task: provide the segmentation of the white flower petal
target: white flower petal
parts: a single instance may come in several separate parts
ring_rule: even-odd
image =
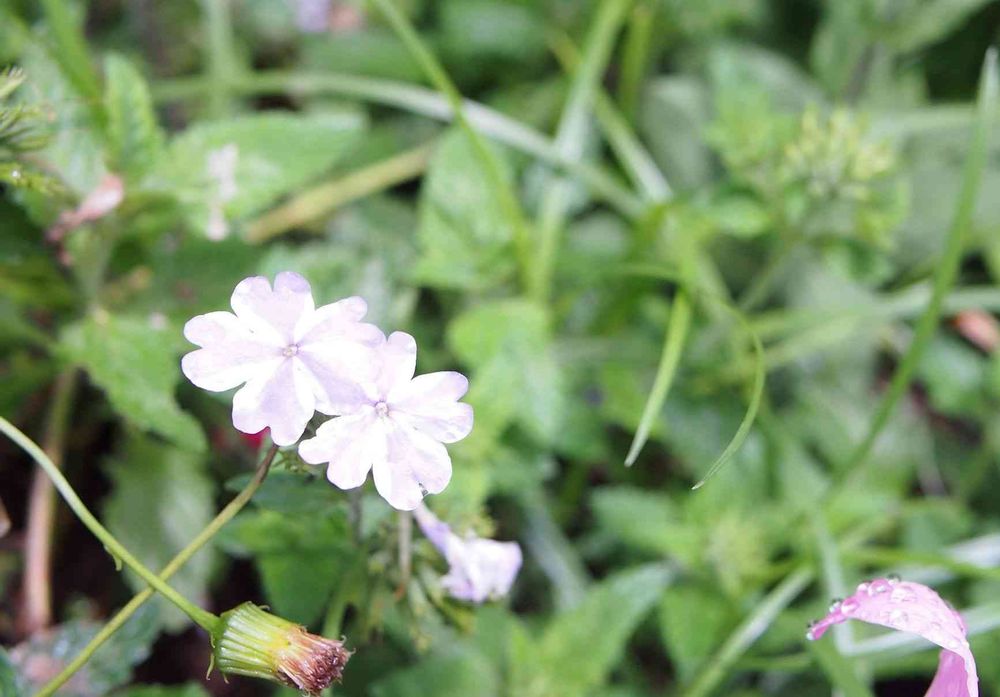
[[[325,340],[332,334],[336,339],[341,337],[345,326],[356,324],[364,317],[367,311],[367,305],[364,299],[357,296],[353,296],[317,308],[306,321],[302,322],[297,328],[298,332],[296,338],[300,344]],[[381,331],[377,335],[373,335],[372,340],[376,345],[381,343]],[[374,328],[373,324],[364,326]]]
[[[301,348],[298,356],[312,377],[313,390],[316,396],[316,409],[324,414],[333,415],[354,414],[373,403],[374,383],[370,381],[371,370],[367,367],[375,363],[372,351],[360,345],[346,342],[330,342],[325,344],[311,345]]]
[[[417,376],[408,382],[400,385],[393,389],[389,396],[389,400],[392,404],[405,409],[428,402],[455,402],[465,395],[468,390],[469,384],[468,380],[463,374],[453,371],[442,371]]]
[[[404,423],[437,441],[444,443],[453,443],[463,439],[471,432],[473,425],[473,409],[469,404],[459,402],[453,403],[422,404],[418,407],[419,411],[413,412],[393,408],[393,418],[398,422]]]
[[[292,344],[296,336],[296,325],[305,317],[307,322],[315,307],[309,284],[302,276],[292,272],[281,272],[276,277],[273,291],[266,277],[258,276],[245,279],[238,284],[231,298],[232,307],[239,319],[245,323],[250,331],[263,336],[269,341],[276,341],[284,345]]]
[[[370,409],[365,413],[331,419],[318,428],[316,437],[303,441],[299,446],[299,455],[307,462],[313,464],[328,463],[327,477],[330,482],[342,489],[351,489],[361,486],[365,481],[374,461],[384,459],[384,436],[373,428],[374,415]]]
[[[260,341],[257,336],[247,332],[236,316],[228,312],[213,312],[194,317],[186,323],[184,330],[185,337],[191,342],[203,347],[184,356],[181,363],[183,374],[197,386],[210,391],[221,391],[231,389],[255,377],[272,373],[281,361],[280,349],[276,345]]]
[[[314,412],[315,398],[301,362],[294,358],[284,360],[271,375],[252,379],[233,398],[233,423],[237,429],[246,433],[256,433],[268,426],[271,430],[271,438],[276,445],[282,446],[291,445],[299,439]]]
[[[449,483],[452,472],[451,460],[444,446],[433,439],[403,425],[398,425],[389,420],[385,431],[386,447],[386,458],[384,462],[376,461],[373,469],[376,488],[386,501],[399,510],[411,510],[419,504],[425,491],[432,494],[440,493]]]
[[[442,584],[454,598],[477,603],[481,603],[491,598],[498,598],[508,594],[522,564],[522,553],[519,545],[514,542],[502,542],[476,537],[472,537],[461,541],[461,545],[453,545],[447,558],[451,566],[448,574],[442,578]]]
[[[384,397],[409,382],[413,377],[415,370],[417,348],[415,340],[412,336],[404,332],[393,332],[382,345],[379,350],[381,361],[381,369],[376,380],[380,394]]]

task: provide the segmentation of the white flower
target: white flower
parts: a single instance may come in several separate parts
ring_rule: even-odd
[[[361,486],[372,469],[377,490],[394,508],[410,511],[419,504],[425,493],[440,493],[450,481],[452,470],[451,460],[443,443],[452,443],[464,438],[471,430],[473,422],[472,407],[458,401],[468,389],[468,380],[458,372],[438,372],[415,377],[416,343],[411,335],[395,331],[377,350],[381,370],[376,379],[366,384],[356,400],[339,411],[340,416],[321,425],[315,437],[300,443],[299,453],[306,462],[314,464],[328,463],[327,478],[342,490]]]
[[[441,521],[425,506],[421,505],[414,512],[414,516],[425,535],[443,555],[449,564],[449,572],[441,579],[442,585],[452,597],[480,604],[488,599],[496,599],[507,595],[522,565],[522,554],[520,546],[515,542],[500,542],[471,535],[462,538],[452,532],[449,526]]]
[[[197,386],[210,391],[224,391],[246,383],[233,397],[233,424],[240,431],[253,434],[269,427],[274,444],[287,445],[297,442],[315,411],[337,415],[363,397],[358,382],[373,379],[378,369],[372,349],[381,343],[384,335],[373,325],[359,322],[368,309],[364,300],[353,296],[316,309],[308,282],[295,272],[278,273],[273,290],[266,277],[256,276],[239,282],[230,300],[234,313],[219,311],[193,317],[184,327],[185,338],[203,348],[184,355],[181,370]]]

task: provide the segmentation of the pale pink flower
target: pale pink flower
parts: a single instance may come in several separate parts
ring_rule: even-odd
[[[238,284],[230,300],[234,313],[219,311],[196,316],[185,324],[184,337],[201,348],[182,357],[182,372],[197,386],[210,391],[225,391],[246,383],[233,397],[233,424],[239,431],[252,434],[269,427],[274,444],[291,445],[299,439],[315,411],[335,415],[356,404],[363,396],[358,382],[373,379],[378,369],[372,349],[381,343],[384,335],[373,325],[360,322],[368,309],[364,300],[354,296],[316,309],[308,281],[294,272],[280,272],[276,277],[273,290],[265,276],[246,278]]]
[[[942,648],[937,673],[925,697],[978,697],[978,679],[975,661],[966,638],[966,627],[960,615],[932,589],[917,583],[900,581],[893,578],[880,578],[859,585],[855,594],[833,605],[829,614],[810,628],[807,637],[812,640],[820,638],[829,627],[852,618],[919,635]]]
[[[461,537],[452,532],[449,526],[440,520],[423,504],[414,509],[414,516],[422,531],[449,563],[449,571],[441,580],[442,585],[453,598],[478,603],[507,596],[522,564],[522,550],[516,542],[501,542],[472,535]]]
[[[450,456],[442,443],[453,443],[467,436],[473,425],[472,407],[458,401],[468,389],[468,379],[458,372],[438,372],[414,377],[417,345],[411,335],[395,331],[377,350],[378,376],[356,392],[354,402],[344,402],[337,412],[340,416],[321,425],[315,437],[300,443],[299,454],[306,462],[314,464],[328,463],[327,476],[330,482],[343,489],[359,487],[366,481],[369,470],[373,471],[375,485],[380,495],[399,510],[411,510],[419,504],[425,493],[437,494],[450,482],[452,471]]]
[[[58,241],[64,238],[67,233],[87,223],[92,222],[106,216],[118,207],[124,199],[124,181],[117,175],[108,173],[104,176],[97,186],[83,199],[78,207],[72,210],[62,212],[56,222],[47,232],[47,238],[51,241]]]

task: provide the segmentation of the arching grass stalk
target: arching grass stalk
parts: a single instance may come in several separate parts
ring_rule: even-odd
[[[532,255],[527,222],[511,183],[506,179],[495,156],[479,133],[466,117],[463,98],[441,64],[423,42],[406,16],[400,12],[391,0],[373,0],[373,2],[414,57],[430,81],[446,98],[457,122],[469,137],[493,189],[497,194],[502,209],[513,231],[514,243],[520,270],[527,284],[528,271],[532,261]]]
[[[111,554],[133,570],[148,584],[191,618],[198,625],[210,632],[214,629],[219,619],[216,615],[196,606],[168,585],[130,553],[97,519],[89,510],[55,464],[37,444],[6,419],[0,416],[0,431],[6,435],[42,467],[52,480],[57,490],[80,520],[104,545]]]
[[[266,477],[278,450],[277,446],[272,446],[258,466],[254,475],[241,492],[182,550],[160,571],[159,578],[165,582],[179,570],[228,522],[249,502]],[[43,687],[34,697],[50,697],[78,671],[82,668],[91,657],[154,593],[153,588],[147,588],[137,594],[110,620],[102,628],[59,674]]]
[[[954,218],[948,233],[943,254],[933,281],[933,290],[927,307],[916,326],[913,340],[892,377],[890,384],[873,417],[864,439],[850,454],[840,470],[839,482],[849,481],[860,467],[909,386],[918,364],[936,329],[941,315],[945,297],[954,283],[959,271],[967,233],[970,227],[986,163],[990,131],[994,126],[1000,94],[1000,76],[997,63],[997,49],[991,48],[985,57],[979,89],[977,113],[978,117],[964,168],[961,188]]]

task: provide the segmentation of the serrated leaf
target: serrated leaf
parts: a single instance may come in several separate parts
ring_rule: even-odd
[[[363,119],[352,113],[302,114],[272,112],[243,116],[223,121],[197,123],[171,142],[161,173],[166,184],[178,193],[195,228],[204,232],[208,229],[210,201],[222,205],[227,218],[237,220],[263,210],[279,198],[313,179],[334,165],[348,150],[362,131]],[[225,185],[220,184],[220,175],[210,172],[212,157],[227,148],[231,151],[232,164],[231,181]]]
[[[120,172],[129,181],[137,180],[154,168],[163,151],[164,135],[158,123],[146,82],[128,60],[118,54],[110,54],[105,61],[105,109],[107,116],[107,129],[110,151],[115,171]]]
[[[434,287],[449,288],[480,289],[495,286],[513,270],[513,258],[511,252],[513,233],[504,215],[497,195],[467,134],[456,128],[445,136],[432,157],[422,188],[419,213],[418,240],[421,254],[413,273],[417,281]],[[494,154],[505,178],[510,178],[510,169],[499,149]]]
[[[648,611],[661,596],[671,577],[671,572],[662,565],[654,564],[618,573],[592,587],[577,607],[556,617],[548,626],[537,645],[539,673],[528,685],[520,686],[524,691],[513,693],[537,696],[558,694],[562,697],[584,696],[605,683],[608,674],[623,654],[628,640]]]
[[[149,322],[138,318],[91,315],[65,329],[60,340],[60,349],[65,358],[85,369],[93,382],[105,391],[112,406],[121,417],[139,427],[156,433],[187,449],[199,451],[206,449],[205,436],[196,420],[179,408],[173,393],[180,376],[177,345],[180,341],[166,330],[153,328]]]
[[[157,606],[147,604],[119,629],[57,693],[61,697],[104,697],[117,687],[126,683],[131,679],[133,668],[147,658],[160,627]],[[73,621],[39,632],[10,651],[9,658],[26,684],[25,694],[35,691],[54,677],[81,651],[100,629],[100,623],[87,621]]]
[[[262,510],[242,514],[228,526],[219,537],[219,542],[235,553],[251,554],[261,577],[267,599],[277,614],[292,621],[308,624],[316,620],[326,604],[338,581],[338,573],[349,559],[350,541],[344,510],[328,509],[325,516],[314,513],[298,515]],[[325,482],[316,485],[328,486]]]
[[[112,493],[104,505],[105,522],[112,533],[148,567],[158,569],[164,566],[212,520],[214,509],[213,481],[205,473],[202,458],[188,451],[140,437],[134,437],[128,441],[125,447],[105,468],[113,484]],[[213,550],[209,548],[200,551],[171,579],[170,584],[183,595],[197,602],[205,597],[213,563]],[[163,620],[168,629],[177,630],[187,626],[190,622],[187,617],[171,606],[165,606]],[[138,592],[148,585],[130,572],[125,575],[132,588]]]
[[[448,329],[448,342],[460,360],[474,369],[468,401],[476,408],[477,428],[497,432],[513,421],[519,422],[530,434],[547,443],[554,439],[563,415],[563,382],[552,346],[548,315],[542,307],[527,300],[502,300],[482,304],[457,316]]]

